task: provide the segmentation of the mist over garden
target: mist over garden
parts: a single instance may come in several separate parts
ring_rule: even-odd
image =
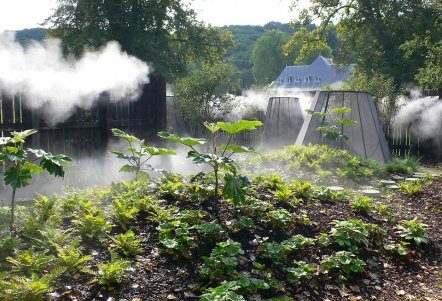
[[[203,20],[188,0],[58,0],[40,27],[0,33],[0,299],[8,301],[71,300],[143,301],[178,300],[222,301],[357,300],[442,300],[442,5],[440,1],[346,0],[295,1],[286,9],[294,16],[290,24],[276,19],[264,25],[234,25],[214,26]],[[244,15],[257,13],[252,6]]]

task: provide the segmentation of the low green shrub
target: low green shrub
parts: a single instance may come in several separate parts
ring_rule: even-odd
[[[330,231],[330,235],[335,241],[338,245],[347,249],[353,252],[358,252],[361,246],[368,247],[370,243],[369,240],[370,233],[369,232],[369,225],[365,224],[360,220],[350,220],[346,221],[334,221],[330,224],[334,225]]]
[[[340,251],[328,256],[323,256],[320,265],[320,269],[323,273],[327,273],[336,272],[340,275],[342,279],[346,279],[350,278],[354,274],[361,273],[365,271],[365,262],[357,257],[353,253],[346,251]]]
[[[416,218],[410,220],[405,220],[401,221],[399,225],[396,226],[397,231],[396,232],[399,236],[407,240],[414,241],[419,247],[419,245],[428,243],[428,225],[423,223]]]
[[[366,196],[357,196],[355,199],[350,202],[351,207],[356,210],[363,214],[367,214],[371,212],[373,210],[373,206],[371,205],[372,201],[372,199]]]
[[[422,158],[420,157],[411,156],[407,156],[407,157],[402,159],[400,158],[394,158],[388,162],[383,166],[383,169],[388,173],[394,173],[410,175],[417,171],[418,170],[418,166]]]
[[[46,275],[42,277],[36,274],[31,274],[30,277],[22,276],[12,276],[9,280],[5,281],[0,279],[0,297],[2,300],[9,301],[21,300],[32,301],[39,301],[46,300],[46,293],[50,292],[53,288],[51,284],[52,279],[50,275]]]
[[[238,265],[238,256],[244,254],[244,250],[242,249],[240,244],[230,239],[228,240],[217,244],[215,248],[212,251],[209,257],[203,256],[204,264],[201,269],[200,272],[203,278],[220,281],[225,280],[232,279],[238,275],[236,269]]]
[[[415,195],[421,193],[423,190],[423,186],[422,188],[423,180],[421,179],[419,179],[415,181],[407,181],[399,182],[398,184],[407,194],[411,195]]]
[[[120,234],[114,237],[111,236],[110,238],[115,246],[116,250],[122,253],[126,256],[130,256],[142,253],[144,251],[143,250],[140,246],[141,241],[140,239],[136,239],[136,237],[133,231],[130,230],[125,233]]]
[[[96,277],[92,281],[108,287],[114,286],[118,284],[125,278],[129,275],[130,261],[123,259],[119,258],[116,253],[110,251],[111,256],[110,261],[106,262],[101,262],[97,265],[95,269],[89,267],[82,270],[86,272],[95,276]]]
[[[300,261],[296,261],[298,262],[294,262],[297,267],[289,267],[284,269],[287,273],[287,278],[288,282],[294,285],[298,285],[305,281],[310,280],[312,279],[315,271],[316,271],[317,267],[313,265],[305,263],[306,262]]]

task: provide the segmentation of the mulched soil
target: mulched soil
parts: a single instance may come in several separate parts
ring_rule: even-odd
[[[348,202],[309,200],[304,200],[293,208],[288,207],[296,215],[305,215],[315,222],[311,225],[300,224],[291,229],[278,230],[273,228],[267,223],[255,221],[260,227],[253,233],[246,231],[236,232],[229,230],[227,221],[240,215],[238,210],[225,203],[221,204],[216,217],[229,232],[230,237],[241,243],[246,252],[240,263],[240,270],[250,270],[250,263],[257,255],[257,244],[253,241],[255,235],[270,236],[270,240],[281,241],[295,234],[301,234],[307,237],[314,237],[318,234],[330,232],[330,222],[337,220],[360,219],[367,223],[375,223],[387,230],[394,236],[394,227],[398,221],[416,217],[429,225],[429,244],[421,247],[411,247],[412,251],[408,256],[401,258],[379,246],[374,246],[358,254],[367,263],[366,272],[361,276],[342,284],[332,275],[319,275],[309,282],[299,286],[293,286],[280,279],[283,286],[281,292],[293,296],[295,300],[383,300],[387,301],[398,300],[442,300],[442,178],[438,178],[429,186],[425,186],[424,191],[412,197],[400,191],[376,201],[387,204],[394,217],[394,221],[388,221],[386,217],[375,210],[366,216],[351,208]],[[57,292],[60,300],[127,300],[131,301],[197,300],[201,292],[198,270],[202,264],[201,255],[209,255],[213,246],[207,245],[194,251],[190,258],[176,260],[161,253],[158,247],[157,234],[154,225],[143,224],[134,230],[138,233],[143,233],[145,239],[144,252],[138,259],[130,276],[113,291],[108,291],[96,285],[89,284],[85,279],[79,279],[67,284],[64,290]],[[307,262],[318,262],[321,256],[330,254],[339,249],[335,247],[328,248],[310,247],[297,256]],[[252,300],[259,300],[274,296],[267,296],[265,292],[260,295],[254,295]],[[279,268],[275,266],[275,273],[278,279]],[[203,205],[203,210],[214,211]],[[272,197],[264,194],[263,199]],[[206,282],[207,287],[212,286]]]

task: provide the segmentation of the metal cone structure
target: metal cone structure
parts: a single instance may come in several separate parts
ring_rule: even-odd
[[[293,144],[296,140],[304,121],[303,113],[300,104],[299,99],[294,97],[273,97],[269,99],[264,126],[263,138],[267,148],[280,147],[278,146]]]
[[[391,154],[371,94],[366,92],[348,91],[317,91],[312,101],[311,108],[314,112],[329,113],[324,117],[308,114],[297,138],[295,145],[306,145],[310,143],[319,144],[328,144],[348,151],[363,158],[375,160],[381,163],[385,163],[391,159]],[[334,124],[339,126],[341,131],[348,139],[340,139],[336,141],[331,141],[325,138],[315,129],[327,123],[333,125],[333,118],[345,118],[357,121],[358,125],[343,125],[339,123]],[[345,107],[351,108],[350,112],[339,114],[339,116],[334,115],[331,109]]]

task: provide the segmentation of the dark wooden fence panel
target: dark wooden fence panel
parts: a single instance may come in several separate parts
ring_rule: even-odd
[[[111,102],[109,93],[103,93],[97,103],[89,110],[79,109],[63,123],[53,125],[46,122],[42,110],[31,110],[25,107],[23,99],[20,95],[0,95],[0,129],[1,135],[6,136],[11,132],[34,128],[38,131],[27,144],[31,147],[40,148],[57,153],[64,153],[79,158],[101,152],[105,150],[111,136],[110,130],[115,127],[123,130],[151,142],[158,142],[157,132],[166,128],[166,84],[164,76],[150,76],[150,82],[143,87],[143,93],[137,101],[131,101]]]

